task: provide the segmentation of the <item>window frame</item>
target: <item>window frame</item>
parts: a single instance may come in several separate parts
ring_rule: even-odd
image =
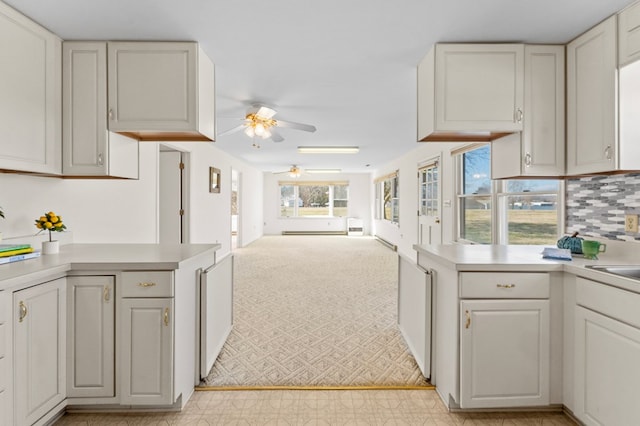
[[[400,194],[399,171],[396,171],[387,175],[374,179],[375,195],[374,218],[377,220],[385,221],[390,223],[399,227],[400,221]],[[385,192],[384,187],[388,184],[390,189],[389,200],[389,205],[390,217],[386,218],[386,205]]]
[[[336,181],[325,181],[327,182],[317,181],[310,182],[304,181],[295,182],[287,181],[280,181],[278,184],[278,197],[279,201],[278,206],[278,219],[318,219],[337,218],[348,217],[350,193],[348,181],[334,182]],[[328,187],[328,199],[327,203],[328,215],[299,215],[299,204],[297,201],[299,198],[299,186],[324,186]],[[336,216],[334,213],[335,209],[334,186],[346,186],[346,207],[347,211],[344,216]],[[289,216],[282,215],[282,186],[293,186],[293,215]],[[343,197],[338,200],[345,200]]]
[[[490,191],[491,215],[491,228],[490,232],[491,240],[490,244],[513,244],[508,241],[509,235],[508,209],[506,201],[509,196],[526,195],[556,195],[556,237],[561,238],[563,231],[563,221],[565,209],[564,202],[565,185],[563,180],[559,178],[549,177],[545,180],[558,180],[557,192],[547,191],[506,192],[509,179],[497,180],[491,179]],[[488,145],[483,143],[468,145],[457,150],[453,150],[451,155],[456,157],[454,161],[455,179],[454,186],[456,199],[454,212],[455,232],[455,242],[462,244],[485,244],[460,237],[462,236],[462,217],[461,199],[477,198],[488,194],[464,194],[464,165],[463,154]]]

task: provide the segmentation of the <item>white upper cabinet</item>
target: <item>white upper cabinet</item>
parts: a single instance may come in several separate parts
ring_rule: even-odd
[[[640,125],[638,118],[640,111],[640,65],[637,61],[618,68],[617,17],[614,15],[572,41],[567,47],[567,175],[575,175],[640,170]]]
[[[61,42],[58,37],[4,4],[0,1],[0,38],[2,45],[0,52],[0,140],[0,169],[57,175],[61,173]]]
[[[107,130],[107,42],[63,42],[63,175],[68,176],[107,176],[138,179],[138,141]]]
[[[524,90],[524,44],[436,44],[418,66],[418,141],[490,141],[510,133],[523,130],[524,114],[523,94]]]
[[[620,67],[640,59],[640,2],[636,2],[620,12],[618,16],[618,63]]]
[[[109,130],[141,140],[160,141],[212,141],[215,137],[214,68],[212,63],[195,42],[114,42],[108,44],[108,82],[109,98],[108,102]]]
[[[617,153],[616,123],[617,109],[616,99],[617,89],[617,59],[616,40],[617,36],[616,17],[613,16],[572,41],[567,45],[567,175],[574,175],[603,172],[615,170]]]
[[[565,47],[561,45],[525,45],[524,87],[524,127],[522,133],[515,133],[493,141],[492,145],[491,166],[492,178],[497,179],[517,177],[556,177],[564,175],[565,165]]]

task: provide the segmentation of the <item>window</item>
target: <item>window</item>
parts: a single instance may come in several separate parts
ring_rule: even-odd
[[[348,211],[348,182],[280,182],[280,217],[333,217],[346,216]]]
[[[560,181],[554,180],[508,180],[492,181],[490,177],[490,145],[484,145],[479,148],[470,150],[459,155],[458,192],[458,240],[483,244],[554,244],[558,237]]]
[[[398,171],[389,175],[376,179],[375,182],[376,205],[375,218],[380,219],[387,220],[398,225],[399,221],[399,182]]]

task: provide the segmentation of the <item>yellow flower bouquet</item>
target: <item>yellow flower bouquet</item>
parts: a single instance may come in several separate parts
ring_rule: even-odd
[[[51,232],[63,232],[66,228],[62,220],[62,217],[57,215],[53,212],[48,212],[39,218],[35,220],[35,226],[40,230],[39,232],[45,231],[49,231],[49,241],[53,241],[52,240]]]

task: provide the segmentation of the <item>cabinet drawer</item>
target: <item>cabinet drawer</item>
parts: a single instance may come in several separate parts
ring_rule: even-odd
[[[548,273],[474,272],[465,272],[460,274],[460,298],[517,299],[545,299],[549,298],[550,277]]]
[[[615,319],[622,321],[635,327],[640,328],[640,310],[637,309],[640,305],[640,294],[624,290],[605,284],[578,277],[576,280],[577,285],[576,292],[576,303],[579,305]]]
[[[122,272],[122,288],[121,293],[123,298],[136,297],[174,297],[173,280],[173,272],[169,271],[142,271],[138,272]]]

